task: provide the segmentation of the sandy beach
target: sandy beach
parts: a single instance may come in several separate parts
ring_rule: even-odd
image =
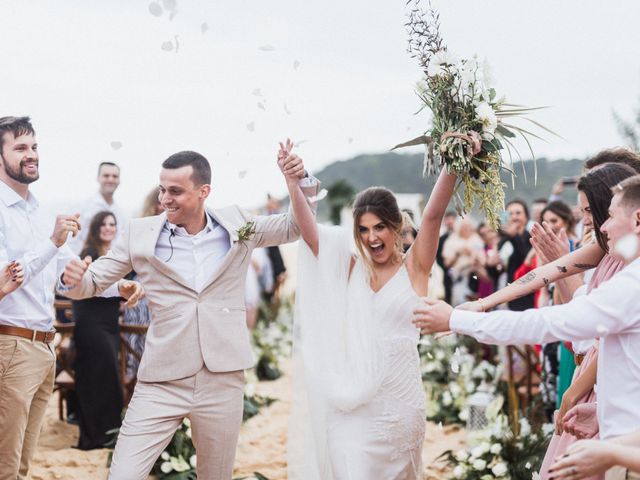
[[[262,409],[260,414],[250,419],[242,426],[233,477],[249,476],[254,472],[259,472],[272,480],[286,479],[286,459],[287,423],[289,408],[290,377],[286,375],[276,381],[270,382],[261,382],[256,385],[256,393],[278,399],[271,406]],[[80,451],[71,447],[77,443],[78,427],[58,420],[57,407],[58,397],[57,393],[52,396],[40,440],[32,471],[32,480],[48,480],[57,479],[74,480],[105,479],[107,474],[107,461],[109,450]],[[425,480],[444,479],[448,477],[441,466],[433,462],[444,450],[461,448],[465,438],[465,431],[447,427],[442,428],[434,424],[428,424],[426,438],[423,450],[423,459],[425,467]]]

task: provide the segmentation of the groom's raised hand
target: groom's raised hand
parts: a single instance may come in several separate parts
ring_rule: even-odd
[[[449,322],[453,308],[444,301],[436,300],[425,297],[422,297],[418,306],[414,309],[412,322],[416,327],[420,329],[422,334],[430,334],[449,331]]]
[[[62,283],[66,286],[71,287],[75,287],[80,284],[85,273],[92,261],[90,256],[86,256],[83,260],[75,259],[70,260],[65,267],[62,277]]]
[[[278,153],[278,166],[288,182],[296,182],[305,177],[305,172],[303,160],[296,154],[291,153],[293,146],[293,142],[289,138],[284,145],[281,141],[280,143],[280,149]]]

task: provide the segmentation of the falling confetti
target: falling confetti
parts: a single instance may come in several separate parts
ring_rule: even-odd
[[[151,2],[148,8],[150,13],[155,16],[159,17],[163,14],[163,10],[159,3],[155,2]]]
[[[349,137],[347,141],[348,141],[348,144],[352,144],[354,139],[351,137]]]
[[[297,70],[299,68],[300,64],[301,63],[297,60],[294,60],[293,65],[294,70]]]
[[[110,144],[111,148],[115,150],[119,150],[123,146],[122,142],[118,141],[111,141]]]
[[[274,46],[270,45],[263,45],[259,47],[259,50],[266,52],[274,51],[276,50]]]
[[[596,331],[597,331],[599,335],[604,336],[608,334],[609,333],[609,329],[605,326],[600,324],[598,326],[597,324]]]
[[[178,38],[177,34],[174,38],[175,38],[175,52],[178,53],[179,45]]]
[[[253,132],[255,129],[255,122],[250,122],[252,123],[247,124],[246,127],[248,131]]]
[[[635,234],[629,234],[620,239],[615,245],[614,248],[615,252],[628,261],[633,259],[637,254],[639,245],[638,238]]]
[[[176,0],[162,0],[162,3],[165,9],[169,11],[175,11],[177,4]]]
[[[173,47],[173,42],[169,41],[162,42],[161,49],[166,52],[170,52],[173,50],[174,46]]]
[[[266,110],[266,108],[263,102],[257,102],[257,107],[263,110]]]
[[[201,33],[204,34],[209,30],[208,24],[205,22],[206,23],[202,23],[200,27]]]
[[[174,19],[178,12],[176,11],[172,11],[169,16],[169,21],[172,21]]]
[[[287,115],[291,115],[291,112],[288,107],[286,103],[283,106],[284,110]]]
[[[261,96],[263,96],[260,88],[257,88],[252,91],[252,95],[260,97]]]
[[[297,142],[294,145],[294,147],[298,147],[303,144],[308,142],[308,140],[301,140]]]
[[[315,196],[309,197],[308,200],[311,203],[318,202],[325,198],[328,194],[328,193],[327,189],[323,189]]]
[[[241,179],[245,178],[247,174],[247,170],[240,170],[238,173],[238,178]]]

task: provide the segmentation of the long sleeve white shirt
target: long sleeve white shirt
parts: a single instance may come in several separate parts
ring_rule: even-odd
[[[481,342],[491,344],[534,344],[568,340],[584,340],[600,337],[597,378],[598,394],[598,416],[601,438],[605,439],[622,435],[640,429],[640,257],[587,295],[578,297],[563,305],[528,310],[523,312],[499,311],[480,313],[454,310],[450,320],[451,331],[472,336]]]

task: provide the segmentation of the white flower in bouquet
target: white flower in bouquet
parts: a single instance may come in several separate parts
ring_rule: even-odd
[[[529,422],[526,417],[522,417],[519,421],[520,427],[520,437],[527,437],[531,435],[531,427]]]
[[[485,460],[481,459],[476,459],[473,463],[472,465],[473,469],[478,470],[476,471],[481,471],[485,469],[487,465],[487,463]]]
[[[440,370],[440,366],[439,362],[427,362],[424,367],[424,371],[427,373],[431,373],[432,372]]]
[[[465,383],[465,388],[468,394],[474,393],[476,390],[476,383],[470,380]]]
[[[463,478],[463,477],[466,473],[467,469],[465,466],[461,465],[457,465],[453,470],[453,474],[455,478]]]
[[[445,406],[450,406],[453,402],[453,400],[451,395],[448,391],[444,391],[442,397],[442,404]]]
[[[488,103],[483,101],[476,106],[475,111],[479,121],[483,124],[483,133],[493,134],[498,124],[498,120],[495,112],[492,106]]]
[[[497,477],[501,477],[505,475],[506,474],[508,470],[506,465],[502,462],[495,464],[491,469],[492,473]]]
[[[163,473],[167,474],[171,472],[174,469],[169,461],[166,461],[161,464],[160,469]]]
[[[427,75],[431,77],[439,75],[445,73],[445,66],[454,66],[457,62],[455,56],[446,50],[441,50],[436,52],[431,60],[427,70]]]
[[[189,462],[191,466],[191,467],[196,468],[197,466],[197,458],[195,454],[190,457]]]
[[[466,449],[462,449],[457,451],[454,455],[455,459],[460,462],[464,462],[469,458],[469,454],[467,450]]]
[[[190,427],[188,428],[187,429],[185,433],[188,438],[192,438],[192,431]]]
[[[163,451],[160,457],[161,457],[162,460],[168,461],[170,459],[170,455],[167,451]]]
[[[462,389],[458,383],[454,382],[450,382],[449,385],[449,390],[454,399],[455,398],[459,397],[462,393]]]
[[[495,455],[497,455],[501,453],[502,449],[502,445],[498,443],[494,443],[490,448],[490,452]]]
[[[438,350],[436,353],[436,359],[442,361],[440,360],[444,360],[446,356],[445,352],[442,350]]]

